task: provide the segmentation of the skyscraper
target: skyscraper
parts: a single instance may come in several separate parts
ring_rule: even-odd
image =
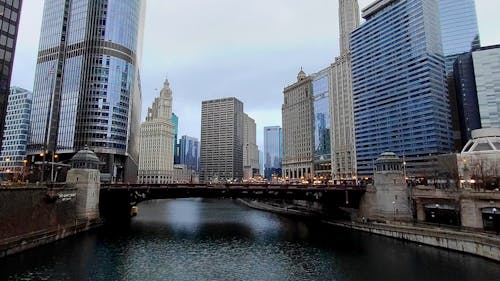
[[[357,175],[356,168],[356,154],[354,132],[354,123],[353,100],[351,68],[350,37],[350,33],[359,26],[359,8],[357,0],[340,0],[339,6],[340,46],[341,52],[329,69],[331,78],[328,82],[330,103],[331,133],[331,162],[332,176],[337,179],[344,178],[350,178]]]
[[[144,20],[145,0],[45,0],[33,94],[33,105],[28,153],[35,158],[45,157],[55,153],[61,154],[61,159],[67,159],[86,145],[97,154],[103,164],[101,170],[103,180],[122,180],[134,182],[137,174],[139,147],[139,135],[132,132],[139,132],[141,109],[140,72]]]
[[[168,80],[165,80],[164,85],[159,97],[155,99],[152,105],[148,110],[146,121],[141,124],[140,135],[140,158],[138,170],[138,179],[139,183],[170,183],[174,180],[172,176],[174,163],[174,151],[172,150],[174,139],[174,127],[172,121],[172,92],[169,86]]]
[[[453,82],[448,84],[453,85],[455,95],[457,102],[457,110],[460,127],[461,140],[461,144],[466,144],[471,137],[472,130],[479,129],[481,128],[481,118],[479,113],[478,96],[477,94],[472,53],[469,52],[458,56],[454,63],[453,72]]]
[[[184,164],[189,169],[196,171],[198,171],[199,165],[199,142],[197,138],[191,137],[185,135],[179,140],[180,154],[180,164]]]
[[[500,45],[495,45],[493,46],[484,47],[472,52],[475,82],[480,120],[481,124],[481,128],[500,128]]]
[[[283,143],[282,134],[282,130],[280,126],[268,126],[264,128],[264,154],[263,158],[264,164],[264,177],[269,180],[271,179],[273,174],[281,177],[282,171],[282,141]]]
[[[297,76],[297,82],[289,86],[284,89],[284,101],[282,107],[283,145],[283,150],[282,173],[283,177],[291,179],[303,179],[310,178],[314,175],[313,164],[314,148],[313,129],[313,108],[312,85],[312,78],[306,75],[302,68]]]
[[[439,0],[439,5],[442,43],[448,82],[448,90],[452,116],[453,134],[455,145],[455,150],[458,151],[462,150],[462,145],[466,143],[469,138],[462,138],[463,133],[460,126],[458,104],[461,98],[456,91],[464,85],[455,85],[452,71],[454,63],[460,54],[468,53],[472,50],[480,47],[480,44],[474,0]],[[468,134],[470,138],[470,130]]]
[[[244,179],[248,179],[253,178],[254,175],[258,175],[259,173],[258,152],[258,148],[256,142],[256,125],[255,120],[251,118],[246,114],[244,114],[243,129],[243,167]]]
[[[31,107],[32,94],[30,91],[16,87],[12,87],[9,99],[6,115],[6,119],[4,131],[4,141],[2,145],[0,160],[0,164],[2,172],[7,174],[14,173],[21,174],[26,165],[25,161],[26,155],[26,148],[28,137],[29,122]]]
[[[373,169],[373,162],[382,152],[391,151],[405,158],[409,172],[413,175],[429,173],[430,163],[436,154],[448,152],[452,149],[451,119],[450,108],[446,88],[444,61],[442,53],[438,8],[438,0],[380,0],[374,2],[363,10],[363,16],[367,21],[351,33],[352,74],[353,86],[355,131],[358,175],[371,177]]]
[[[200,170],[200,180],[205,182],[214,181],[220,181],[241,180],[243,177],[243,113],[243,103],[234,97],[202,101],[201,124]]]
[[[259,155],[259,164],[260,174],[261,176],[264,175],[264,154],[263,150],[258,149],[260,150],[258,151]]]
[[[173,143],[174,155],[174,164],[180,164],[180,146],[178,142],[178,127],[179,121],[178,116],[174,113],[173,112],[171,117],[174,128],[174,139]]]
[[[313,105],[314,117],[313,115],[314,133],[314,175],[326,179],[331,178],[331,144],[330,101],[329,94],[330,72],[330,68],[327,68],[317,73],[312,74],[312,85]]]
[[[339,12],[338,10],[339,18],[339,27],[340,41],[339,39],[340,47],[340,52],[341,56],[349,52],[350,47],[350,33],[359,26],[359,6],[357,0],[339,0]]]
[[[453,68],[453,64],[458,55],[469,52],[473,49],[480,47],[480,43],[475,6],[475,0],[439,0],[439,4],[441,31],[441,36],[443,49],[443,53],[445,57],[446,72],[449,73]]]
[[[0,66],[1,71],[0,74],[0,148],[2,147],[2,143],[4,131],[5,119],[7,108],[11,77],[17,38],[19,24],[22,0],[0,0]]]

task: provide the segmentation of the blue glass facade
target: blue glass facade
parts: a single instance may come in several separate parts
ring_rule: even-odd
[[[283,154],[282,145],[282,131],[281,127],[277,126],[269,126],[264,128],[264,177],[269,180],[271,179],[273,174],[281,175],[282,161],[282,152]]]
[[[197,138],[186,136],[182,136],[179,142],[180,152],[180,164],[185,164],[188,168],[198,172],[199,154],[199,142]]]
[[[425,165],[427,156],[450,151],[452,146],[451,117],[446,88],[444,61],[442,53],[437,0],[394,0],[385,5],[372,5],[369,14],[365,8],[364,15],[367,20],[363,25],[351,33],[351,43],[355,130],[358,176],[372,176],[373,162],[382,152],[391,151],[406,158],[409,168],[416,172]]]
[[[0,159],[0,173],[5,174],[17,173],[21,174],[25,165],[24,161],[26,157],[26,147],[28,140],[28,135],[30,122],[29,122],[31,107],[32,94],[30,91],[16,87],[12,87],[10,92],[6,114],[3,140]]]
[[[102,172],[110,176],[111,180],[124,179],[124,171],[130,167],[132,179],[138,158],[138,134],[133,134],[129,131],[139,127],[141,104],[139,69],[144,7],[146,1],[126,0],[102,0],[98,1],[80,0],[46,0],[44,7],[44,11],[33,94],[33,110],[31,116],[31,127],[28,154],[35,155],[44,152],[49,154],[58,153],[68,157],[86,145],[100,156],[104,164]]]
[[[329,83],[330,79],[328,73],[329,68],[328,68],[313,75],[312,85],[313,93],[314,128],[314,170],[317,175],[331,175],[331,153],[330,130],[330,120],[329,97]]]
[[[180,159],[180,144],[178,141],[178,127],[179,121],[178,116],[174,113],[172,113],[171,118],[172,123],[174,127],[174,143],[173,141],[174,147],[174,164],[181,164]]]
[[[442,43],[445,60],[446,70],[448,74],[453,68],[453,64],[458,55],[464,53],[471,51],[471,49],[480,47],[477,19],[474,0],[439,0],[439,5]]]

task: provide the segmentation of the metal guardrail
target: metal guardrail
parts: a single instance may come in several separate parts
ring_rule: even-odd
[[[76,188],[76,185],[71,183],[10,183],[8,184],[4,184],[0,185],[0,190],[23,189],[69,189]]]
[[[150,189],[169,188],[173,189],[178,188],[202,188],[225,189],[286,189],[295,190],[295,189],[306,190],[365,190],[367,186],[355,185],[324,185],[302,184],[253,184],[249,183],[245,184],[237,184],[233,183],[221,184],[201,184],[183,183],[161,184],[138,184],[116,183],[112,184],[106,183],[108,184],[101,184],[101,189]]]

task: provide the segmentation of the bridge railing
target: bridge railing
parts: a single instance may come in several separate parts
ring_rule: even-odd
[[[242,189],[240,188],[249,189],[300,189],[323,190],[365,190],[366,186],[361,185],[343,184],[336,184],[332,185],[326,184],[293,184],[271,183],[264,183],[260,184],[252,183],[234,183],[212,184],[179,183],[159,184],[135,183],[107,183],[101,184],[101,188],[117,188],[124,189],[163,188],[211,188],[218,189],[222,188],[235,189]]]

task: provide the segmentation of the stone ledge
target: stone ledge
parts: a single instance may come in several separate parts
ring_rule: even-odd
[[[0,240],[0,258],[20,252],[29,249],[42,245],[57,241],[64,238],[101,226],[103,222],[100,219],[96,220],[85,221],[74,224],[62,226],[56,228],[46,229],[21,235]]]

